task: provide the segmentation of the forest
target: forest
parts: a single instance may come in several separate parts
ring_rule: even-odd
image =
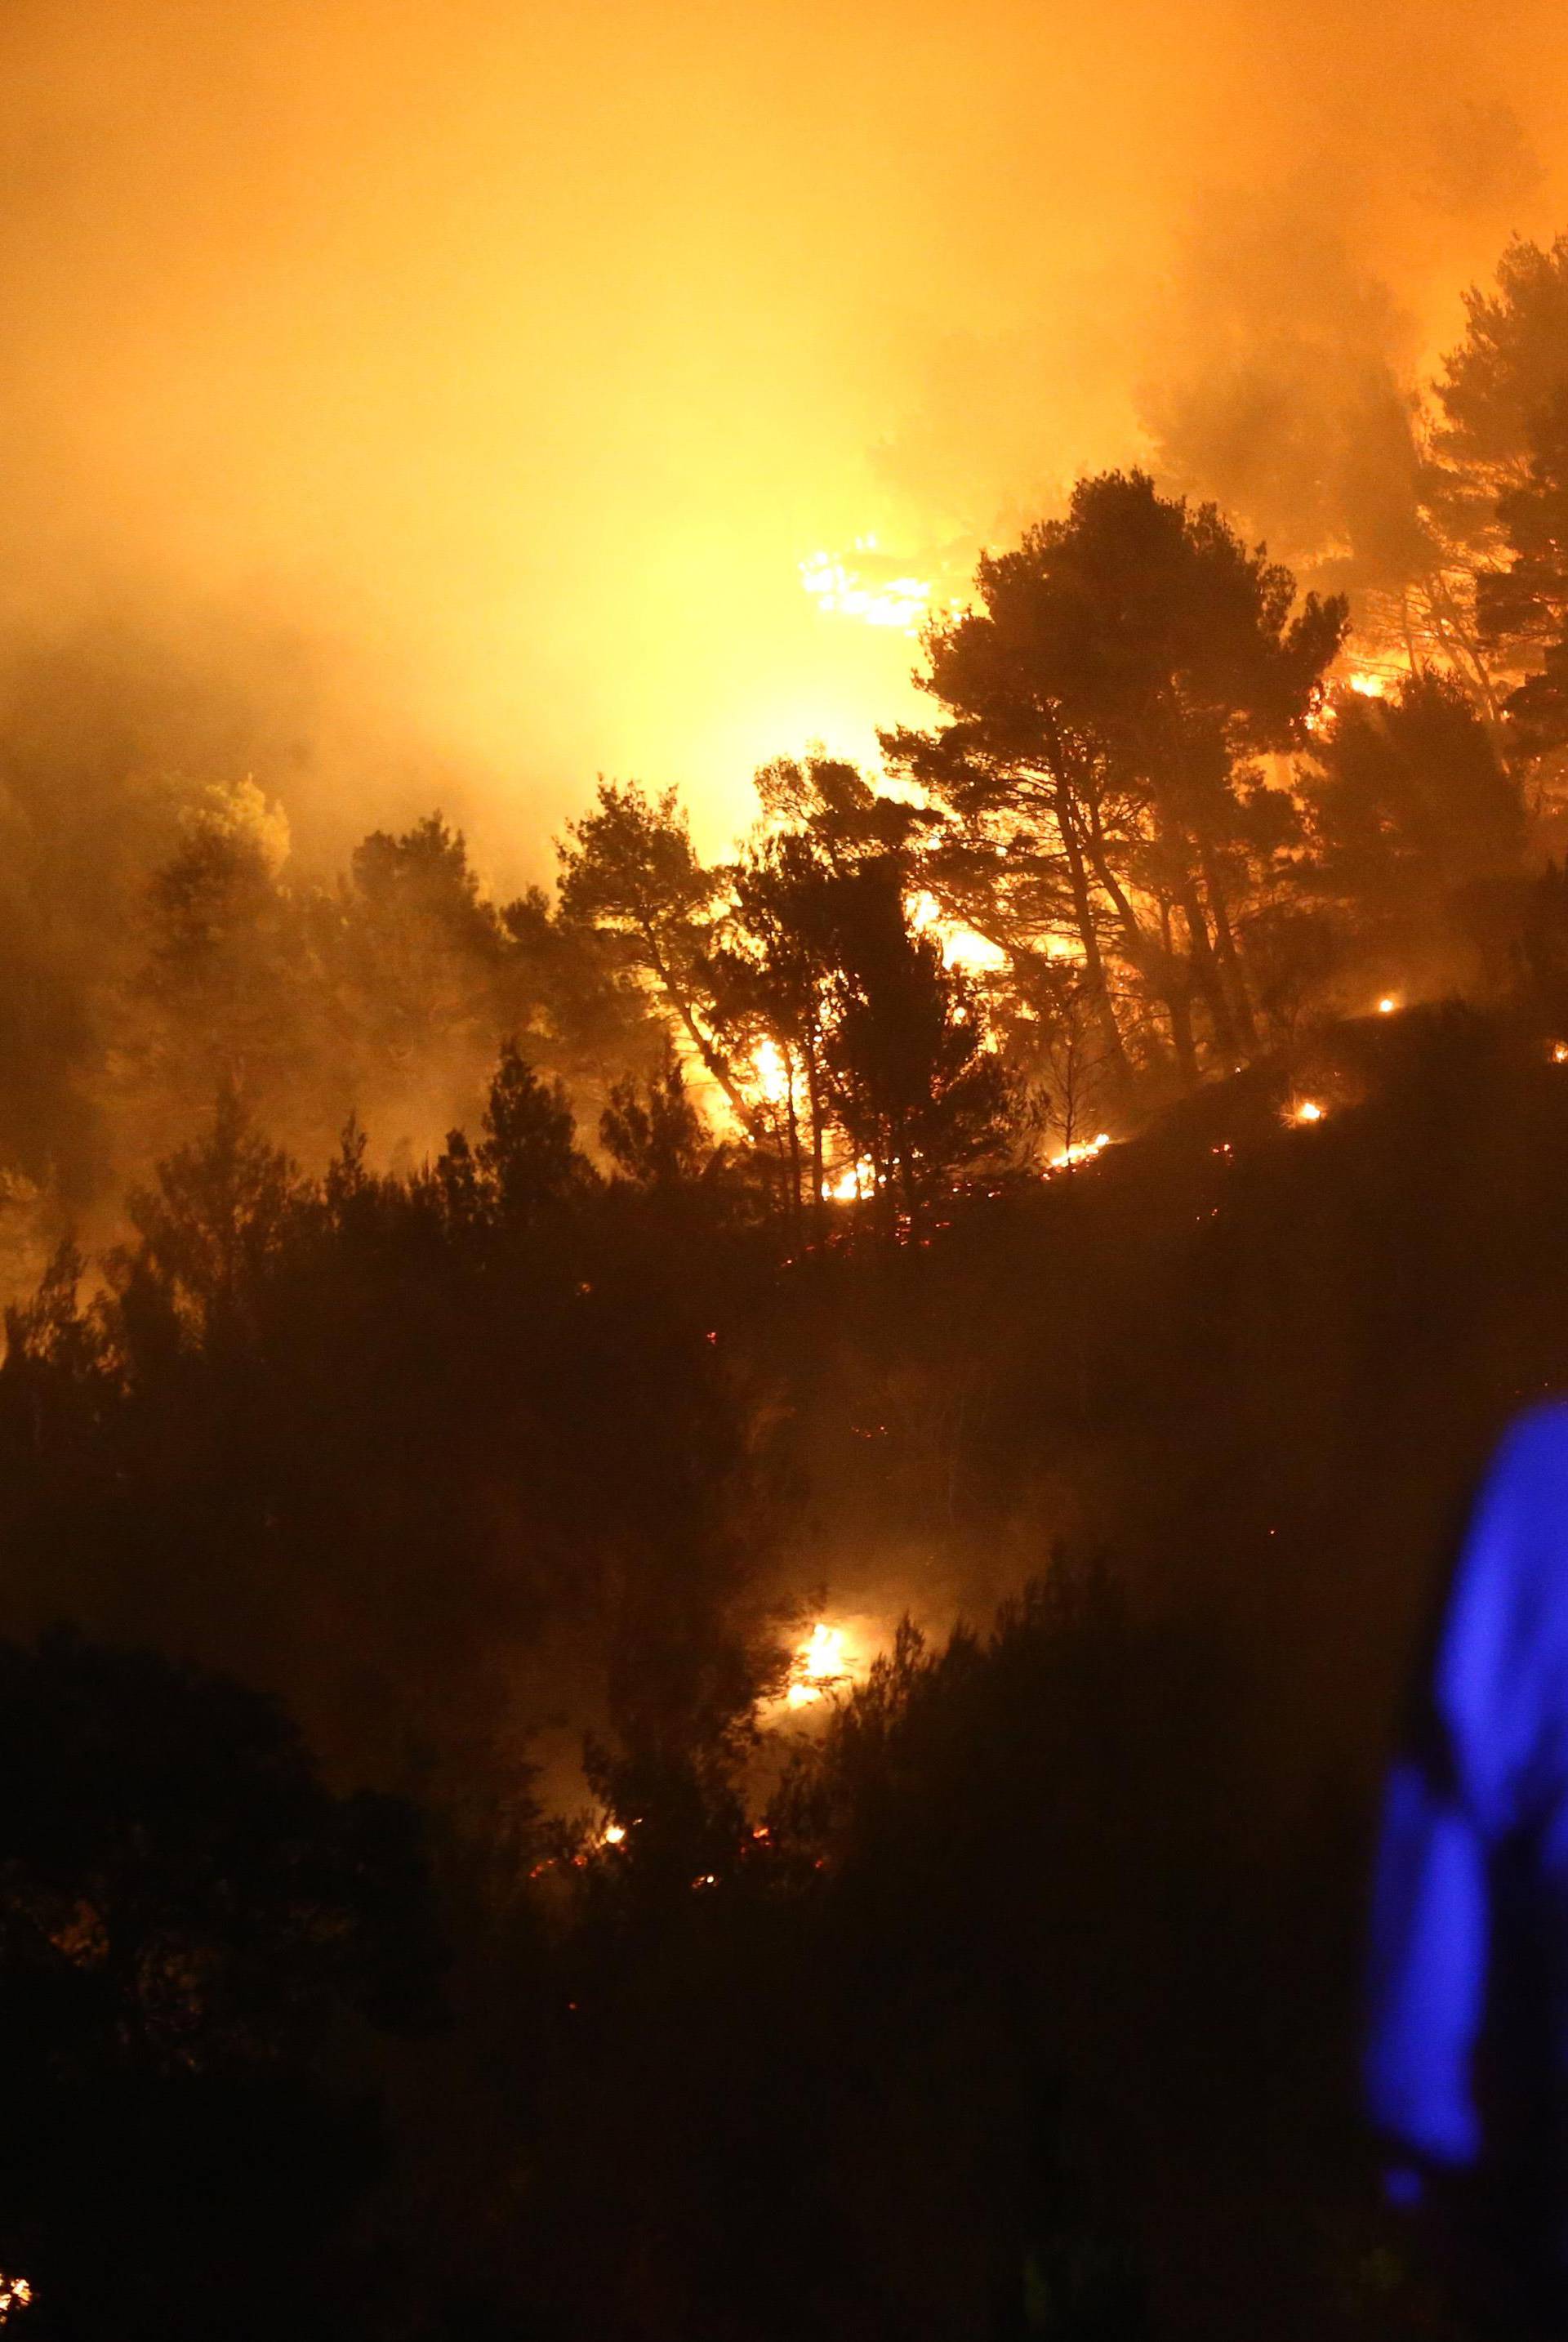
[[[7,918],[0,924],[1,1651],[0,1965],[11,2114],[0,2148],[0,2321],[41,2342],[237,2342],[278,2333],[402,2342],[976,2342],[1475,2336],[1379,2198],[1354,2083],[1369,1830],[1408,1675],[1467,1490],[1506,1420],[1568,1376],[1568,237],[1511,244],[1429,390],[1378,408],[1359,492],[1286,566],[1228,516],[1203,448],[1174,425],[1147,467],[1104,472],[994,551],[915,646],[929,722],[885,730],[874,772],[809,746],[762,767],[746,834],[709,860],[678,795],[602,776],[556,842],[554,882],[498,900],[444,811],[366,836],[340,874],[305,867],[268,791],[233,771],[133,767],[109,692],[41,651],[11,675],[0,738]]]

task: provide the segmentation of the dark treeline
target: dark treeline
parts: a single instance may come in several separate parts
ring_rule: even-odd
[[[75,849],[50,823],[36,735],[6,751],[17,844],[1,1114],[18,1250],[55,1243],[45,1276],[11,1310],[0,1386],[5,1809],[0,1903],[13,2105],[0,2207],[1,2306],[33,2335],[168,2342],[278,2333],[655,2342],[1462,2334],[1374,2207],[1353,2106],[1356,1946],[1367,1808],[1450,1513],[1500,1423],[1565,1376],[1568,889],[1552,859],[1562,749],[1561,401],[1568,395],[1568,246],[1513,249],[1448,369],[1418,485],[1423,528],[1453,517],[1396,674],[1370,634],[1383,605],[1308,596],[1207,507],[1111,474],[979,569],[974,603],[927,631],[932,726],[887,736],[884,782],[819,755],[766,767],[754,833],[707,865],[676,801],[607,782],[560,844],[557,889],[494,905],[441,818],[368,838],[335,886],[300,876],[262,791],[171,784],[94,862],[101,959],[43,945]],[[827,1586],[891,1608],[886,1653],[791,1730],[792,1656]],[[541,1767],[552,1735],[582,1753],[570,1795]]]

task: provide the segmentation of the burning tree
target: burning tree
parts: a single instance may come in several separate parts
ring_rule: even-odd
[[[851,765],[820,757],[770,765],[756,776],[767,824],[732,872],[734,906],[714,966],[732,1017],[765,1036],[782,1075],[770,1103],[784,1124],[792,1194],[798,1202],[803,1160],[801,1121],[806,1122],[813,1199],[824,1196],[827,1135],[835,1130],[874,1192],[913,1210],[933,1187],[1000,1141],[1009,1100],[971,986],[945,963],[939,937],[917,930],[912,913],[913,842],[931,822],[924,811],[875,791]]]
[[[912,932],[900,869],[885,861],[869,863],[838,884],[828,1061],[834,1110],[856,1159],[870,1163],[877,1189],[913,1212],[955,1171],[1003,1145],[1010,1102],[1001,1062],[990,1051],[972,988],[960,973],[945,966],[938,940]]]
[[[704,866],[693,846],[688,819],[673,789],[653,801],[633,783],[624,786],[600,780],[594,809],[568,827],[558,850],[560,901],[564,913],[620,938],[630,963],[644,976],[740,1121],[755,1136],[762,1126],[724,1048],[713,1000],[710,958],[722,874]]]

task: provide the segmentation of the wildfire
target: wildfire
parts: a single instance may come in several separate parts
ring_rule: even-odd
[[[1307,730],[1313,734],[1323,734],[1332,729],[1334,718],[1334,692],[1336,688],[1345,688],[1361,698],[1373,700],[1386,699],[1398,678],[1397,675],[1370,667],[1360,667],[1342,675],[1338,685],[1320,686],[1314,696],[1314,704],[1305,718]]]
[[[838,1204],[854,1204],[874,1191],[875,1178],[874,1165],[863,1159],[847,1167],[836,1179],[824,1181],[823,1201]]]
[[[1051,1159],[1050,1168],[1054,1171],[1069,1169],[1095,1158],[1114,1143],[1109,1134],[1102,1132],[1091,1139],[1073,1143]]]
[[[909,901],[910,924],[917,934],[934,933],[941,944],[944,967],[957,967],[968,973],[986,973],[1007,965],[1007,953],[972,927],[944,917],[934,895],[922,891]]]
[[[1568,1064],[1568,1042],[1559,1041],[1552,1045],[1551,1056],[1553,1063],[1558,1065]]]
[[[901,631],[913,637],[934,606],[935,581],[907,569],[900,571],[895,558],[884,553],[874,532],[856,537],[848,555],[819,550],[798,563],[802,586],[824,614],[848,618],[872,626]],[[951,596],[941,606],[953,615],[965,607],[962,600]],[[948,555],[937,565],[946,567]]]
[[[1296,1126],[1309,1126],[1322,1123],[1326,1118],[1327,1109],[1319,1102],[1310,1097],[1292,1102],[1285,1109],[1284,1118],[1288,1123]]]
[[[1395,996],[1385,996],[1376,1003],[1378,1015],[1388,1016],[1396,1013],[1399,1004]]]
[[[0,2324],[6,2323],[14,2308],[25,2308],[32,2303],[34,2297],[32,2286],[25,2277],[14,2277],[0,2274]]]
[[[822,550],[798,564],[803,587],[824,613],[851,618],[874,626],[900,630],[914,636],[928,607],[932,589],[931,581],[910,575],[891,576],[879,583],[868,578],[864,566],[853,565],[844,557]],[[878,554],[874,534],[854,539],[855,555]]]
[[[1007,966],[1007,954],[1004,949],[974,929],[954,923],[942,923],[939,928],[944,966],[956,967],[968,974],[984,974]]]
[[[828,1690],[846,1679],[850,1672],[850,1660],[844,1630],[818,1620],[794,1655],[790,1679],[784,1695],[787,1706],[794,1710],[815,1703]]]
[[[764,1103],[779,1106],[786,1102],[789,1093],[789,1071],[782,1052],[773,1040],[763,1040],[754,1053],[753,1063],[757,1091]]]

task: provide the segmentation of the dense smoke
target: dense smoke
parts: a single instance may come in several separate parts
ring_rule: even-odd
[[[799,593],[797,560],[872,529],[915,557],[955,562],[1094,465],[1150,449],[1286,539],[1303,534],[1301,483],[1262,480],[1250,431],[1277,422],[1284,376],[1303,435],[1330,418],[1342,468],[1458,322],[1458,289],[1488,268],[1507,235],[1556,225],[1563,61],[1547,5],[1333,7],[1071,8],[587,7],[564,16],[485,5],[198,7],[151,0],[112,11],[60,1],[8,9],[0,36],[6,313],[0,349],[7,627],[63,633],[135,617],[192,678],[278,698],[253,641],[292,636],[318,676],[301,719],[291,817],[342,831],[388,811],[367,776],[395,726],[474,771],[485,864],[539,876],[544,839],[599,767],[690,787],[700,828],[715,843],[743,813],[750,767],[814,736],[852,749],[904,712],[905,640],[824,619]]]

